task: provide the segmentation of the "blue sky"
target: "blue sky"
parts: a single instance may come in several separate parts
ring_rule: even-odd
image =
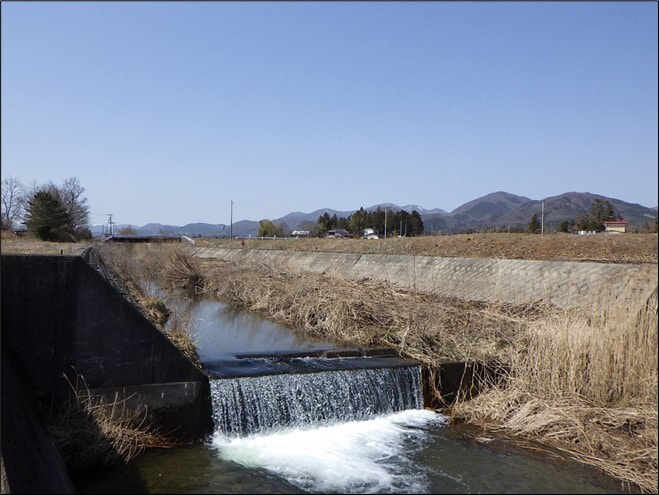
[[[181,225],[193,222],[229,223],[233,200],[233,220],[275,219],[293,211],[310,212],[323,207],[350,210],[385,202],[451,210],[477,197],[501,190],[538,200],[569,191],[594,193],[648,206],[657,206],[658,160],[657,2],[46,2],[5,2],[1,3],[2,35],[2,178],[15,177],[26,185],[77,177],[85,190],[94,224],[104,223],[110,212],[116,222],[140,225],[153,222]]]

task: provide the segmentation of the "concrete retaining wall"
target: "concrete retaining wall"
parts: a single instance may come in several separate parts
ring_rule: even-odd
[[[105,388],[168,382],[207,381],[207,376],[190,361],[136,308],[79,256],[2,255],[2,344],[14,357],[16,363],[37,397],[60,395],[69,390],[68,384],[61,378],[64,372],[74,381],[77,373],[83,375],[89,388]]]
[[[3,370],[2,379],[2,458],[11,492],[17,492],[44,493],[52,491],[66,492],[69,482],[62,474],[51,444],[44,439],[42,420],[47,411],[69,398],[71,389],[64,375],[74,384],[81,375],[93,396],[105,397],[108,402],[127,399],[125,412],[149,411],[145,423],[172,437],[184,440],[200,438],[212,431],[212,412],[208,377],[188,359],[134,306],[104,276],[97,258],[95,266],[77,256],[1,255],[1,314]],[[25,404],[24,412],[13,407],[18,403]]]
[[[1,365],[2,371],[2,387],[0,391],[0,397],[2,401],[2,412],[0,419],[2,436],[0,458],[3,470],[2,493],[73,493],[73,487],[67,470],[57,449],[53,443],[43,423],[33,395],[23,382],[3,348]]]
[[[415,288],[422,291],[469,300],[527,303],[541,300],[562,307],[581,307],[595,304],[602,298],[619,297],[646,300],[657,287],[657,264],[605,264],[601,263],[434,257],[428,256],[362,254],[214,248],[195,248],[196,255],[203,258],[215,258],[239,263],[259,263],[274,264],[290,270],[303,270],[356,279],[366,278],[387,281],[402,288]]]

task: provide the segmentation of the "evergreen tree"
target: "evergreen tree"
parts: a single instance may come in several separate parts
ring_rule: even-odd
[[[609,220],[616,220],[616,215],[610,201],[605,201],[598,199],[593,201],[591,206],[590,215],[594,222],[602,226],[603,230],[603,222]]]
[[[365,228],[369,228],[368,221],[368,216],[363,207],[359,207],[361,208],[349,217],[350,230],[355,236],[360,236]]]
[[[533,214],[528,226],[528,232],[531,233],[539,233],[541,229],[540,220],[539,222],[537,214]]]
[[[574,221],[572,220],[564,220],[558,224],[556,228],[556,232],[562,232],[567,233],[571,232],[574,227]]]
[[[317,223],[317,235],[322,236],[330,229],[335,228],[332,224],[332,219],[326,211],[323,215],[319,216]]]
[[[409,230],[409,235],[415,236],[419,236],[423,234],[424,230],[424,225],[420,215],[415,209],[411,214],[411,227]]]
[[[29,231],[33,232],[39,239],[46,241],[57,241],[70,242],[74,241],[73,232],[71,226],[71,219],[65,208],[50,192],[44,191],[38,191],[28,203],[26,222]]]
[[[604,221],[620,219],[622,218],[616,214],[610,201],[604,201],[600,199],[595,199],[591,205],[589,213],[579,217],[577,221],[577,228],[580,230],[595,230],[604,231]]]
[[[336,227],[342,229],[346,230],[350,230],[350,226],[349,219],[343,218],[345,217],[341,217],[337,219]]]

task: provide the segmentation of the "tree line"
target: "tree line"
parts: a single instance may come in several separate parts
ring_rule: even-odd
[[[79,179],[75,177],[68,178],[60,185],[50,182],[40,185],[35,183],[29,188],[13,177],[8,177],[2,180],[1,199],[1,230],[11,230],[16,229],[22,224],[27,227],[27,231],[33,234],[39,239],[47,241],[72,242],[84,239],[91,239],[92,235],[89,226],[89,208],[87,204],[87,198],[83,196],[85,190],[81,185]]]
[[[310,236],[323,237],[329,231],[333,229],[342,229],[357,237],[361,237],[364,230],[368,228],[373,229],[378,235],[418,236],[423,234],[424,230],[423,221],[417,211],[408,212],[404,210],[394,211],[390,209],[383,210],[380,206],[376,210],[368,212],[361,208],[347,217],[339,217],[335,214],[331,216],[326,212],[318,218],[316,222],[310,221],[303,222],[300,226],[300,230],[308,231]],[[285,236],[291,232],[284,223],[276,224],[269,220],[260,220],[259,225],[259,236]]]

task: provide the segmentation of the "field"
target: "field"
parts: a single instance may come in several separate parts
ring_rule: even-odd
[[[463,234],[409,238],[394,238],[373,240],[357,239],[313,239],[269,240],[251,239],[245,240],[245,248],[270,249],[288,249],[304,251],[356,252],[375,254],[409,254],[448,257],[544,260],[579,261],[592,261],[612,263],[656,263],[658,247],[657,234],[599,234],[586,236],[566,234],[531,235],[527,234],[484,233],[480,234]],[[208,246],[241,247],[241,240],[199,240],[198,245]]]
[[[196,245],[207,247],[226,247],[264,249],[287,249],[304,251],[356,252],[378,254],[410,254],[449,257],[576,261],[592,261],[610,263],[658,263],[658,234],[600,234],[583,236],[567,234],[530,235],[524,234],[484,233],[480,234],[463,234],[409,238],[396,238],[372,240],[356,239],[279,239],[275,240],[247,239],[195,239]],[[3,234],[0,250],[5,253],[77,254],[92,243],[49,243]]]

